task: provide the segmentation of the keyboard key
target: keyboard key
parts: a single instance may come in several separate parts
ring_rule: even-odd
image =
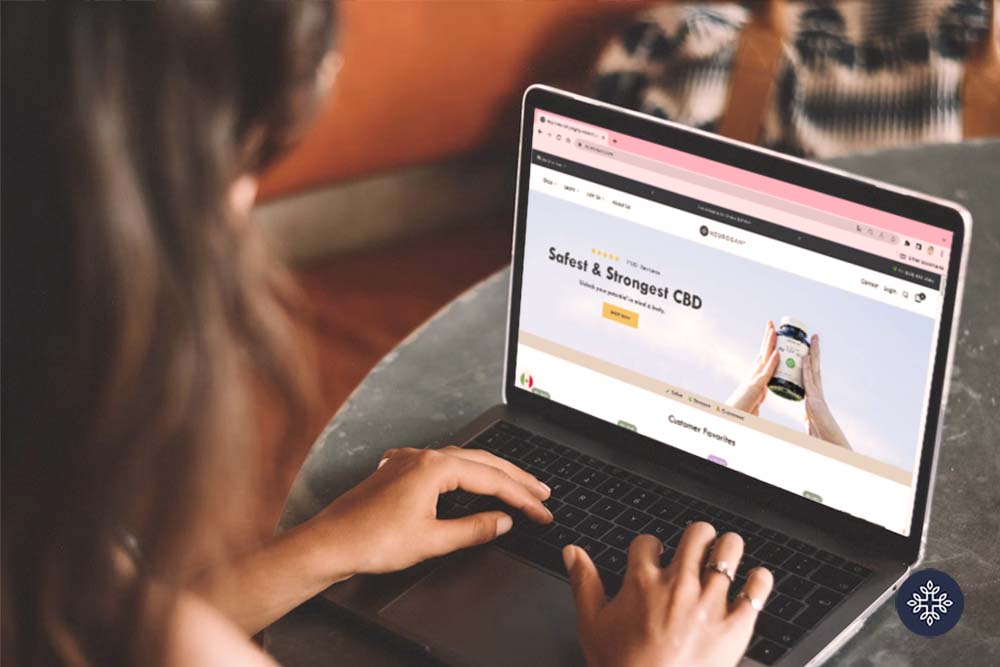
[[[637,509],[644,509],[651,506],[656,500],[655,495],[650,491],[642,489],[637,489],[625,496],[622,502],[628,506]]]
[[[744,542],[744,553],[749,554],[754,552],[762,545],[769,543],[767,540],[758,534],[742,532],[739,532]]]
[[[769,542],[763,545],[754,551],[754,555],[764,562],[773,565],[780,565],[794,553],[786,547]]]
[[[806,555],[813,555],[817,550],[817,548],[805,542],[795,539],[789,539],[786,544],[786,546]]]
[[[531,443],[549,450],[557,452],[568,451],[573,451],[560,445],[549,439],[539,435],[534,434],[527,440]]]
[[[656,485],[650,480],[645,478],[634,475],[629,477],[629,481],[631,482],[640,488],[648,491],[652,491]]]
[[[807,598],[807,608],[794,618],[794,623],[804,628],[809,629],[813,627],[833,609],[843,598],[843,596],[821,586]]]
[[[516,435],[522,438],[528,438],[532,436],[530,432],[509,422],[503,421],[498,421],[494,426],[496,429],[505,433]]]
[[[662,499],[656,503],[647,511],[654,517],[665,521],[669,521],[675,518],[684,509],[683,506],[669,499]]]
[[[775,642],[765,638],[762,638],[753,644],[747,655],[751,658],[760,662],[766,665],[773,665],[787,650]]]
[[[590,511],[598,516],[607,519],[613,519],[626,510],[625,506],[613,500],[601,498],[595,504],[591,506]]]
[[[531,445],[522,441],[508,438],[507,440],[498,443],[492,446],[489,450],[501,457],[510,460],[518,460],[533,449]]]
[[[619,526],[614,529],[602,538],[602,542],[623,551],[626,551],[632,540],[636,537],[637,533]]]
[[[658,495],[664,498],[670,499],[674,499],[679,498],[681,494],[675,490],[665,486],[659,484],[654,486],[654,489]]]
[[[805,607],[804,603],[793,599],[786,595],[778,594],[769,600],[764,610],[784,620],[789,621],[799,612]]]
[[[782,582],[791,575],[785,570],[780,567],[765,563],[763,566],[767,568],[772,574],[774,584],[777,585]]]
[[[556,477],[550,477],[545,483],[550,487],[551,491],[550,497],[562,500],[565,500],[566,496],[576,490],[577,486],[564,479]]]
[[[787,594],[793,598],[801,600],[805,598],[817,585],[800,576],[792,574],[783,580],[777,588],[780,592]]]
[[[565,504],[563,502],[550,496],[551,497],[541,502],[549,511],[553,513],[559,509]]]
[[[810,578],[814,581],[841,593],[848,593],[854,590],[861,582],[860,578],[847,572],[828,565],[824,565],[812,574]]]
[[[597,538],[608,532],[614,526],[611,522],[596,516],[590,515],[585,520],[578,524],[577,529],[586,535]]]
[[[585,511],[570,505],[565,505],[554,513],[554,520],[556,524],[568,527],[575,527],[588,516]]]
[[[633,489],[630,484],[620,479],[616,479],[613,477],[599,487],[598,491],[609,498],[618,499],[622,498]]]
[[[615,520],[615,523],[635,531],[639,531],[652,521],[652,517],[640,511],[632,509],[628,509]]]
[[[555,525],[542,536],[542,540],[560,549],[565,546],[573,543],[580,538],[580,534],[576,531],[566,526]]]
[[[756,623],[755,632],[759,633],[769,639],[788,648],[793,647],[802,637],[806,633],[804,630],[792,624],[775,617],[767,613],[760,614]]]
[[[872,572],[871,570],[859,564],[851,562],[847,562],[843,567],[848,571],[863,579],[868,577]]]
[[[757,533],[768,540],[780,544],[786,543],[789,539],[787,535],[775,530],[767,528],[761,528]]]
[[[548,480],[558,478],[558,476],[544,469],[533,466],[525,466],[524,470],[535,477],[538,480],[548,484]]]
[[[558,454],[552,451],[537,446],[533,451],[528,454],[521,457],[522,461],[529,465],[547,468],[559,458]]]
[[[835,566],[840,566],[845,564],[845,559],[829,552],[822,550],[818,550],[814,556],[818,561]]]
[[[676,549],[672,547],[665,545],[664,551],[662,553],[660,559],[660,563],[661,567],[665,567],[669,565],[672,561],[676,553]]]
[[[560,457],[546,469],[561,477],[569,478],[576,474],[583,466],[578,462],[564,457]]]
[[[576,506],[582,509],[586,509],[592,505],[598,500],[598,496],[596,492],[577,487],[574,491],[565,495],[564,500],[568,503]]]
[[[624,571],[627,561],[625,552],[612,548],[605,551],[595,559],[595,563],[600,569],[607,570],[613,573],[620,573]]]
[[[747,573],[754,568],[761,565],[761,561],[755,557],[744,554],[740,563],[739,571]]]
[[[726,522],[717,519],[715,524],[713,524],[716,529],[717,533],[720,535],[727,533],[732,533],[739,534],[740,532],[739,527],[732,523]]]
[[[685,527],[697,521],[706,521],[710,523],[711,518],[702,510],[691,508],[681,511],[683,512],[674,520]]]
[[[583,549],[594,559],[608,547],[592,537],[584,535],[575,544]]]
[[[679,529],[671,524],[660,520],[654,520],[651,524],[645,527],[641,532],[650,534],[658,538],[661,542],[665,542],[679,532]]]
[[[593,489],[607,480],[607,475],[597,471],[589,467],[584,467],[571,479],[584,488]]]
[[[809,556],[800,554],[793,554],[783,565],[786,569],[795,574],[803,576],[807,576],[821,565],[821,562]]]

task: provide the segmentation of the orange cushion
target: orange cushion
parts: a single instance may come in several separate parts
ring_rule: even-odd
[[[516,135],[519,99],[528,83],[583,80],[602,43],[644,0],[617,2],[366,2],[349,0],[341,2],[343,67],[330,98],[298,146],[263,176],[260,197],[268,198],[392,168],[451,156],[499,138],[510,140]]]

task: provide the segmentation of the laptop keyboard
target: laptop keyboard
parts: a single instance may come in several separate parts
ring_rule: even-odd
[[[487,450],[529,471],[553,490],[545,505],[553,512],[554,522],[542,526],[514,513],[514,528],[498,540],[498,546],[561,576],[566,576],[560,550],[570,543],[584,548],[594,560],[609,596],[615,595],[622,585],[628,545],[640,533],[653,534],[664,543],[663,564],[668,563],[673,557],[684,528],[694,521],[708,521],[719,533],[736,532],[744,539],[745,552],[729,594],[732,598],[743,586],[749,569],[764,565],[774,574],[775,588],[757,622],[747,655],[765,664],[775,663],[871,574],[870,569],[723,509],[564,446],[506,422],[497,422],[465,446]],[[453,518],[481,511],[509,508],[496,498],[476,495],[461,490],[441,496],[437,516]]]

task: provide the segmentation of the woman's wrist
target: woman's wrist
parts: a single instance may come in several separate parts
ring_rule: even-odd
[[[325,511],[288,532],[289,536],[294,540],[307,562],[303,564],[312,575],[324,584],[323,588],[364,572],[364,553],[355,530],[339,517]]]

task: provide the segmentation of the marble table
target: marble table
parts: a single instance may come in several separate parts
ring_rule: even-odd
[[[967,597],[963,620],[950,633],[935,639],[918,638],[902,626],[891,603],[886,605],[826,664],[879,666],[1000,665],[1000,295],[1000,140],[875,153],[838,160],[832,164],[851,171],[955,200],[970,208],[974,218],[971,255],[945,424],[925,566],[946,570],[958,580]],[[381,451],[392,447],[447,443],[451,435],[486,408],[499,401],[508,274],[505,269],[454,300],[383,359],[335,415],[314,446],[291,491],[281,523],[282,530],[305,520],[374,469]],[[288,614],[265,632],[266,647],[281,664],[291,667],[342,665],[394,666],[429,664],[426,658],[396,647],[391,641],[339,617],[313,601]]]

